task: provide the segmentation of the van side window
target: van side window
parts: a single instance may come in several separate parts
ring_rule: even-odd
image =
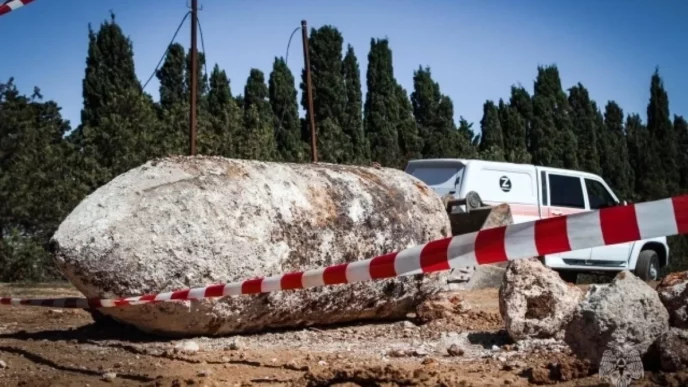
[[[580,177],[564,176],[566,175],[549,174],[550,201],[550,205],[556,207],[567,207],[585,209],[585,204],[581,181]]]
[[[604,186],[604,185],[597,181],[589,179],[585,179],[585,182],[589,201],[590,209],[598,209],[615,206],[617,204],[616,202],[608,191]]]

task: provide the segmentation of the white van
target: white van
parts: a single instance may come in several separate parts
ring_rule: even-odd
[[[411,160],[407,165],[405,171],[425,183],[441,196],[450,195],[457,199],[465,198],[469,192],[477,193],[483,205],[498,205],[507,202],[511,208],[513,220],[516,223],[598,209],[622,204],[600,176],[585,172],[513,163],[458,159],[426,159],[422,160]],[[609,274],[623,270],[632,270],[643,280],[657,280],[660,269],[669,263],[669,249],[666,236],[633,242],[574,251],[540,257],[547,266],[558,271],[565,280],[574,282],[580,272],[593,272]]]

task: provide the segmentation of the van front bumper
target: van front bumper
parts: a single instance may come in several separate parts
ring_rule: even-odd
[[[544,257],[540,257],[541,262],[546,266],[552,269],[556,270],[587,271],[620,271],[628,269],[628,263],[624,261],[596,261],[574,260],[565,259],[555,256],[546,256]]]

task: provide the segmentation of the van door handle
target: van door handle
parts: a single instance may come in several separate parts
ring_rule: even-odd
[[[554,216],[562,216],[563,214],[563,212],[556,211],[552,211],[551,215],[552,214]]]

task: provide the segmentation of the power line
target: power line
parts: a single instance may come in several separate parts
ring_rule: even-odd
[[[144,83],[143,87],[144,91],[149,82],[153,79],[164,60],[171,46],[174,42],[176,37],[184,23],[186,19],[192,11],[188,11],[185,15],[181,21],[170,42],[167,46],[155,69],[147,81]]]
[[[289,50],[292,39],[295,33],[299,31],[303,27],[297,27],[291,34],[287,45],[285,59],[285,65],[288,69],[288,62]],[[283,127],[283,121],[285,116],[288,109],[284,109],[282,113],[281,117],[278,123],[278,126],[281,130]]]
[[[200,21],[201,20],[197,17],[196,19],[197,21],[200,34],[202,51],[204,54],[205,59],[204,61],[204,65],[206,76],[206,87],[210,88],[209,81],[209,73],[207,67],[208,58],[206,54],[206,51],[204,43],[203,32],[202,27]]]
[[[289,50],[292,39],[295,33],[299,31],[302,27],[297,27],[292,33],[289,39],[287,46],[285,58],[285,64],[289,65],[288,64]]]

